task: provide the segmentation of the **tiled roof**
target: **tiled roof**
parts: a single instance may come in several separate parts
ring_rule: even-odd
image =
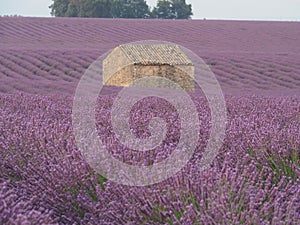
[[[119,46],[126,55],[134,64],[149,65],[158,65],[156,64],[163,65],[193,65],[192,61],[188,57],[181,49],[178,45],[166,44],[126,44]]]

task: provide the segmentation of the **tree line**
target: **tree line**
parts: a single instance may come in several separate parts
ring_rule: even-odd
[[[158,0],[156,6],[152,9],[148,6],[145,0],[53,0],[53,4],[48,7],[51,9],[51,15],[58,17],[80,17],[103,18],[148,18],[171,19],[190,19],[193,14],[192,11],[192,4],[186,4],[186,0]]]

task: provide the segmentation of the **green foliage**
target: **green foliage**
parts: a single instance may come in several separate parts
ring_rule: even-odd
[[[257,162],[257,167],[260,171],[264,165],[270,168],[274,172],[276,176],[275,177],[276,182],[278,182],[282,176],[290,177],[294,182],[298,179],[297,172],[296,170],[300,168],[300,162],[299,151],[296,149],[290,149],[287,153],[285,157],[280,156],[280,155],[275,152],[271,152],[266,150],[267,149],[261,148],[263,149],[256,149],[248,150],[248,154]]]
[[[185,0],[159,0],[156,7],[153,9],[152,14],[151,14],[153,18],[170,19],[190,19],[193,14],[192,12],[192,8],[191,4],[186,4]]]
[[[66,17],[77,17],[78,13],[78,10],[76,4],[75,5],[72,1],[68,6],[67,10],[65,14]]]
[[[91,198],[94,202],[98,202],[99,200],[97,196],[96,190],[95,189],[91,190],[89,189],[85,189],[85,191]]]
[[[158,0],[157,6],[153,9],[152,13],[152,17],[155,18],[173,19],[175,18],[174,11],[173,13],[171,2],[166,0],[160,0],[159,2]]]
[[[190,19],[193,14],[192,11],[192,5],[190,4],[186,4],[185,0],[173,0],[172,2],[171,0],[173,10],[175,15],[175,19]]]
[[[78,204],[74,203],[72,205],[76,211],[79,217],[82,219],[84,218],[85,214],[83,210]]]
[[[192,7],[193,6],[186,4],[185,0],[159,0],[156,7],[151,11],[145,0],[53,0],[53,4],[49,7],[51,10],[51,15],[58,17],[79,17],[102,18],[152,18],[175,19],[189,19],[192,15]]]
[[[142,0],[115,0],[111,1],[111,6],[110,11],[111,17],[116,18],[148,18],[150,14],[149,6],[147,5],[146,1]]]
[[[174,210],[173,212],[178,221],[180,221],[181,217],[183,216],[183,212],[181,212]]]
[[[94,13],[93,17],[105,18],[109,18],[112,17],[111,13],[112,3],[111,5],[111,0],[99,0],[95,2],[94,7]]]
[[[102,190],[105,191],[105,188],[104,183],[108,181],[108,179],[106,177],[99,175],[97,177],[97,183],[100,184]]]
[[[53,4],[48,7],[51,9],[51,15],[54,16],[58,17],[62,17],[66,16],[66,12],[68,11],[68,7],[70,3],[70,0],[53,0]]]

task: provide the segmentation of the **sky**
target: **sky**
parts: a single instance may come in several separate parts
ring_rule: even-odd
[[[300,21],[300,0],[186,0],[187,3],[192,4],[193,12],[194,14],[193,19],[222,19],[245,20],[273,20]],[[50,17],[49,4],[50,6],[53,0],[0,0],[0,15],[16,15],[40,17]],[[154,7],[157,1],[157,0],[147,0],[148,5]]]

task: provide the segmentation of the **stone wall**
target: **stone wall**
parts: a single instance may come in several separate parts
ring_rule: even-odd
[[[129,65],[127,66],[126,66],[117,71],[116,73],[107,80],[106,80],[104,84],[106,85],[117,86],[128,86],[132,83],[133,79],[133,65]]]
[[[120,48],[115,48],[103,61],[103,84],[108,85],[113,85],[114,82],[121,83],[127,82],[127,78],[122,78],[122,76],[120,76],[121,71],[123,71],[122,73],[126,74],[131,72],[130,68],[125,68],[131,65],[132,63],[126,56],[122,51]],[[122,79],[118,82],[115,78]],[[117,76],[118,77],[113,77],[113,76]]]
[[[183,89],[187,91],[193,91],[194,89],[194,67],[192,66],[182,66],[160,65],[150,65],[146,66],[142,65],[136,65],[134,66],[134,70],[133,79],[137,79],[148,76],[157,76],[166,78],[172,81]],[[176,85],[172,84],[169,83],[171,82],[155,83],[155,80],[153,80],[153,83],[146,83],[142,85],[153,87],[176,88]]]

